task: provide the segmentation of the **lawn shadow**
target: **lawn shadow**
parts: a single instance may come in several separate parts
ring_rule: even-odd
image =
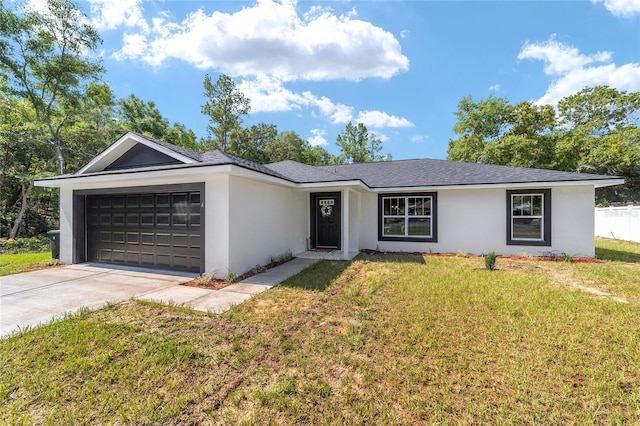
[[[640,263],[640,254],[629,251],[609,249],[596,247],[595,251],[597,259],[611,261],[618,261],[632,263]]]
[[[346,270],[350,267],[353,262],[351,261],[325,260],[321,260],[300,272],[300,273],[284,281],[280,285],[284,287],[323,292]]]

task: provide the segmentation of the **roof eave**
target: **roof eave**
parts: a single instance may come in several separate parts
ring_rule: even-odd
[[[577,180],[555,181],[510,182],[492,183],[451,184],[436,185],[414,186],[380,187],[373,187],[369,190],[376,193],[381,192],[429,191],[446,190],[491,189],[534,188],[549,187],[587,186],[602,187],[624,184],[624,179],[620,178],[613,178],[611,179],[597,179]]]

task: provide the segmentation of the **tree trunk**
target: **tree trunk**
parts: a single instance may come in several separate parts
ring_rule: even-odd
[[[15,238],[21,226],[27,209],[28,203],[28,199],[31,192],[34,187],[34,181],[30,179],[29,184],[26,188],[24,182],[21,182],[22,191],[22,196],[20,210],[15,222],[10,232],[9,238]]]
[[[62,175],[63,174],[63,170],[64,160],[62,150],[59,143],[54,143],[55,152],[56,152],[57,167],[57,171],[58,175]]]

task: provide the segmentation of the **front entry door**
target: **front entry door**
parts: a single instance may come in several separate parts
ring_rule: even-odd
[[[340,248],[340,193],[332,193],[330,194],[312,194],[313,210],[315,218],[315,248]]]

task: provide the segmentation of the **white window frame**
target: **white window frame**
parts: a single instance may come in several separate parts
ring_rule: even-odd
[[[401,195],[393,194],[395,195],[382,196],[381,205],[381,236],[385,238],[428,239],[432,239],[434,234],[434,195],[415,194]],[[409,234],[409,219],[413,218],[424,219],[429,219],[429,235],[413,235]],[[413,199],[411,198],[424,200],[429,199],[430,208],[430,214],[412,215],[409,212],[409,199]],[[387,218],[404,219],[404,234],[385,234],[385,219],[389,219]],[[388,200],[404,200],[404,214],[390,215],[385,215],[384,209],[385,201]]]
[[[544,210],[545,197],[543,193],[532,193],[530,194],[511,194],[511,204],[512,208],[511,213],[511,240],[516,241],[544,241],[544,227],[545,223]],[[514,221],[519,218],[540,219],[539,238],[526,238],[514,236],[515,225]],[[523,215],[517,216],[513,214],[514,198],[517,197],[530,197],[531,201],[531,210],[533,210],[533,197],[540,197],[540,214],[538,215],[533,214],[529,215]]]

